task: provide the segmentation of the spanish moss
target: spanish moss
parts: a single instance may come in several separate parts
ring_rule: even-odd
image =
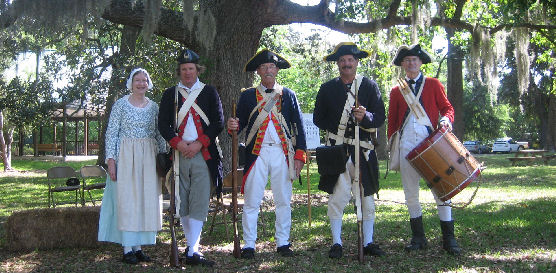
[[[495,60],[496,53],[492,46],[491,33],[486,29],[482,29],[480,39],[480,59],[481,63],[479,73],[482,74],[483,79],[483,83],[487,86],[487,90],[491,97],[497,93],[497,88],[499,84],[497,74],[496,58]]]
[[[161,0],[145,0],[144,9],[145,14],[143,22],[142,33],[144,40],[149,44],[152,40],[152,36],[158,25],[160,15],[161,5],[162,5]]]
[[[418,20],[419,14],[418,12],[419,8],[417,2],[417,0],[412,0],[412,7],[411,26],[411,43],[414,44],[418,43],[418,24],[419,18]]]
[[[521,96],[527,91],[529,84],[529,66],[530,64],[528,52],[529,42],[529,31],[525,28],[515,28],[513,31],[514,38],[516,42],[515,50],[515,54],[517,70],[517,81],[518,89],[520,96],[520,102],[521,100]],[[520,108],[523,113],[523,106],[524,105],[520,104]]]
[[[491,80],[492,84],[489,88],[489,92],[491,101],[491,104],[497,101],[498,88],[500,85],[497,68],[498,68],[498,65],[504,62],[506,57],[507,39],[509,33],[505,31],[497,31],[494,36],[494,46],[493,51],[494,49],[494,68],[492,72],[492,76]]]
[[[194,20],[193,22],[194,17],[193,0],[183,0],[183,16],[184,24],[187,29],[191,30]]]
[[[478,84],[483,84],[482,78],[481,67],[481,44],[483,32],[478,25],[473,31],[472,36],[472,41],[469,59],[467,61],[467,65],[469,73],[471,76],[472,80]]]
[[[431,7],[430,2],[426,1],[428,2],[423,3],[417,10],[417,15],[416,22],[417,20],[417,25],[422,31],[429,30],[431,26]]]
[[[212,49],[213,43],[216,36],[216,21],[212,13],[209,9],[204,9],[199,11],[198,22],[197,26],[196,36],[203,46],[207,51]]]
[[[107,6],[110,2],[110,0],[53,0],[47,1],[25,0],[17,0],[9,7],[7,12],[11,13],[18,17],[28,17],[33,18],[44,24],[51,26],[55,28],[59,25],[74,23],[82,23],[86,21],[89,15],[96,16],[102,14]]]

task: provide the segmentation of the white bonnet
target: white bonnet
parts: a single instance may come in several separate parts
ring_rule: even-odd
[[[133,76],[138,72],[142,72],[146,75],[148,82],[148,88],[149,90],[153,88],[153,85],[150,77],[148,72],[145,69],[141,68],[134,68],[136,69],[132,70],[126,84],[127,89],[130,91],[132,91],[132,84]]]

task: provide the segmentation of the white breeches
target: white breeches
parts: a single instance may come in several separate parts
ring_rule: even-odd
[[[329,197],[328,206],[328,217],[332,220],[341,220],[343,216],[343,212],[345,207],[353,196],[359,196],[359,185],[351,182],[353,181],[355,167],[350,157],[346,163],[346,171],[340,175],[332,193]],[[374,220],[375,216],[375,204],[373,195],[362,198],[362,216],[363,220]]]
[[[403,130],[400,141],[400,168],[402,184],[404,191],[406,203],[409,212],[410,218],[415,218],[422,215],[422,209],[419,200],[419,184],[421,177],[419,173],[414,169],[406,158],[407,154],[412,150],[423,140],[429,135],[425,127],[415,123],[410,119],[407,125]],[[441,221],[451,221],[451,207],[446,205],[450,203],[449,200],[445,202],[439,200],[437,196],[433,194],[437,205],[439,217]],[[412,118],[412,115],[411,115],[407,118]]]
[[[265,188],[270,176],[271,187],[276,208],[275,234],[276,246],[278,247],[289,244],[289,240],[291,224],[291,209],[290,204],[292,193],[292,183],[288,176],[288,168],[285,156],[281,144],[269,146],[264,144],[261,149],[258,157],[249,173],[244,186],[244,204],[242,220],[244,248],[248,247],[255,248],[255,242],[257,238],[257,222],[260,204],[263,197]]]

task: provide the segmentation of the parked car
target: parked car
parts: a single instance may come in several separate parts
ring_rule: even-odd
[[[524,144],[522,143],[518,143],[511,138],[507,137],[505,138],[500,138],[495,141],[492,147],[492,152],[494,153],[498,152],[507,153],[514,152],[525,148]]]
[[[477,153],[481,154],[482,153],[486,153],[490,152],[490,147],[489,147],[481,142],[482,141],[465,141],[463,144],[469,151],[473,153]]]

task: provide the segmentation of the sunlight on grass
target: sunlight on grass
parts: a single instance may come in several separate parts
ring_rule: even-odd
[[[302,186],[297,180],[293,183],[291,244],[296,256],[292,258],[284,258],[277,255],[274,241],[275,223],[273,202],[263,208],[265,234],[259,222],[256,258],[252,260],[235,259],[231,254],[233,247],[233,229],[230,224],[226,235],[225,225],[215,225],[213,233],[209,234],[211,216],[204,228],[201,243],[201,251],[219,264],[214,272],[467,272],[553,272],[556,259],[556,219],[555,215],[556,193],[556,166],[553,161],[547,166],[537,164],[525,167],[511,167],[506,155],[480,155],[476,157],[488,166],[481,177],[482,181],[473,202],[464,209],[453,209],[456,236],[465,253],[455,259],[441,249],[442,236],[434,197],[423,181],[420,185],[420,199],[423,209],[423,221],[430,248],[420,252],[408,254],[403,250],[411,237],[409,219],[399,173],[392,172],[383,180],[385,163],[381,160],[380,190],[376,205],[374,239],[388,254],[383,258],[367,257],[364,264],[357,263],[357,223],[352,202],[346,206],[343,220],[342,237],[344,245],[344,259],[330,260],[327,252],[332,242],[327,210],[328,194],[318,190],[317,164],[310,164],[311,216],[311,227],[308,226],[307,189],[306,170],[302,172]],[[77,272],[83,268],[70,264],[74,262],[87,267],[87,272],[118,272],[131,271],[126,267],[121,267],[121,247],[110,243],[94,250],[76,249],[37,251],[29,253],[12,253],[5,250],[4,229],[0,226],[0,271],[13,272]],[[0,173],[0,224],[4,222],[13,211],[47,207],[45,170],[61,163],[44,161],[16,160],[12,163],[18,171],[13,173]],[[147,247],[147,251],[155,258],[155,262],[134,268],[142,272],[178,272],[168,267],[168,257],[170,239],[168,222],[165,218],[163,230],[158,233],[156,246]],[[454,205],[462,205],[470,199],[479,181],[475,181],[453,198]],[[178,225],[176,231],[180,251],[184,251],[186,241]],[[61,263],[55,257],[75,256],[77,250],[80,256]],[[75,169],[93,162],[66,162]],[[71,201],[74,196],[61,194],[61,201]],[[102,198],[102,191],[95,191],[92,196],[96,199]],[[204,272],[197,268],[187,268],[195,272]],[[239,233],[241,239],[242,234],[240,222]]]

